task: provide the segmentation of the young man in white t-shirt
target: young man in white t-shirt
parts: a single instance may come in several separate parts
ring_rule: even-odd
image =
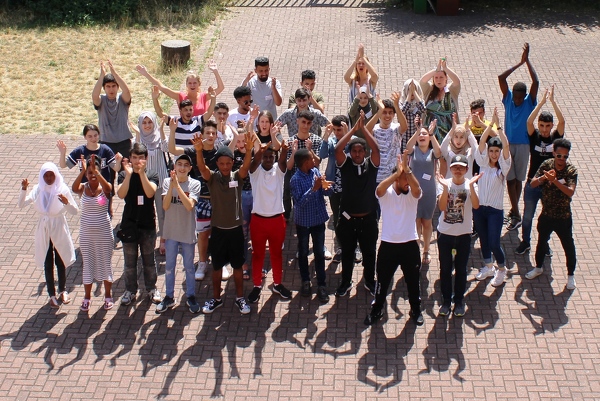
[[[420,284],[420,270],[421,264],[416,225],[416,218],[418,202],[422,195],[419,183],[408,166],[408,152],[405,151],[391,175],[385,179],[377,186],[376,195],[380,204],[383,223],[381,237],[381,243],[378,251],[376,268],[377,276],[374,301],[370,313],[364,321],[366,325],[371,325],[377,322],[383,315],[383,309],[389,286],[399,265],[403,271],[409,295],[409,301],[411,308],[410,317],[418,326],[423,325],[424,321],[421,311]]]

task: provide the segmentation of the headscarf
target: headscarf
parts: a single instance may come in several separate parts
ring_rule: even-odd
[[[155,150],[159,148],[161,143],[161,140],[159,124],[157,122],[157,117],[155,113],[151,111],[143,111],[140,115],[138,119],[138,128],[140,132],[140,142],[146,146],[150,150]],[[142,121],[147,117],[152,120],[154,129],[149,133],[145,133],[142,127]]]
[[[459,154],[467,155],[468,151],[468,148],[469,150],[471,145],[470,145],[468,141],[468,136],[470,135],[470,131],[466,130],[464,130],[465,141],[462,147],[460,148],[456,147],[454,143],[453,138],[450,138],[450,148],[454,154],[458,155]],[[453,131],[456,132],[456,129]],[[461,131],[463,131],[462,128]]]
[[[38,188],[40,200],[40,209],[44,212],[48,213],[53,203],[52,201],[57,198],[58,194],[62,193],[64,184],[64,180],[57,167],[53,162],[45,162],[40,169]],[[55,182],[51,185],[47,185],[43,178],[45,173],[50,171],[53,172],[55,176]]]

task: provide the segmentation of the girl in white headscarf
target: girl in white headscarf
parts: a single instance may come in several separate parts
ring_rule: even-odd
[[[70,266],[75,260],[75,251],[65,214],[67,212],[74,215],[78,213],[78,207],[73,198],[70,190],[65,184],[62,176],[54,163],[48,162],[43,164],[39,174],[39,183],[33,187],[31,192],[27,195],[27,190],[29,183],[26,178],[21,181],[21,191],[18,202],[20,208],[32,204],[35,210],[40,214],[35,233],[35,260],[36,266],[44,268],[47,288],[50,299],[49,303],[51,307],[58,308],[59,304],[56,294],[54,275],[54,264],[56,264],[58,275],[59,297],[65,305],[71,300],[66,289],[66,273],[65,264]]]

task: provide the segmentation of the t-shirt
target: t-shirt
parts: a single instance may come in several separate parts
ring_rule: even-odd
[[[228,143],[232,140],[233,140],[235,136],[233,131],[230,126],[226,126],[225,128],[225,132],[217,131],[217,140],[216,140],[219,146],[222,146],[223,144]]]
[[[122,216],[121,227],[124,229],[135,225],[138,229],[151,230],[155,230],[155,217],[154,196],[147,197],[142,186],[140,174],[133,172],[131,176],[128,191],[124,199],[125,203]],[[158,191],[159,178],[157,173],[147,173],[148,180],[156,185]],[[122,184],[125,178],[125,171],[120,171],[118,178],[118,185]]]
[[[482,121],[485,125],[481,127],[476,127],[478,126],[473,125],[470,127],[470,131],[476,136],[479,142],[479,139],[487,127],[485,127],[491,124],[491,122],[487,120]],[[495,124],[491,127],[495,129]]]
[[[381,240],[390,243],[404,243],[418,239],[416,224],[416,218],[418,202],[422,196],[422,192],[418,198],[415,198],[410,191],[406,194],[401,193],[397,194],[392,183],[383,196],[378,198],[381,209],[382,227]]]
[[[470,187],[467,179],[463,184],[458,185],[449,179],[449,189],[447,206],[446,210],[441,211],[438,227],[439,232],[447,235],[458,236],[472,233],[472,227],[473,223],[472,216],[472,205]],[[477,194],[477,183],[473,186]]]
[[[292,148],[294,140],[298,139],[298,149],[307,148],[306,143],[307,139],[311,139],[312,144],[312,148],[313,153],[318,154],[322,145],[322,139],[318,136],[311,133],[308,138],[306,139],[300,139],[297,134],[293,136],[288,138],[287,142],[288,146],[287,158],[285,159],[289,160],[292,154]],[[297,168],[296,164],[291,170],[292,174],[294,174]]]
[[[250,118],[250,113],[243,114],[239,113],[238,109],[235,109],[235,111],[230,112],[227,121],[232,125],[237,128],[238,126],[237,121],[244,121],[244,123],[247,123]]]
[[[204,114],[210,105],[210,98],[208,97],[206,92],[201,92],[199,95],[197,100],[195,104],[193,104],[193,116],[200,116]],[[190,99],[193,103],[194,100],[189,98],[187,92],[179,92],[179,103],[186,99]]]
[[[340,213],[346,212],[350,215],[368,213],[375,211],[377,203],[375,192],[376,186],[376,179],[378,172],[378,167],[373,164],[370,157],[366,157],[362,165],[355,165],[350,156],[346,156],[344,163],[339,168],[341,175],[343,189],[341,193]]]
[[[81,167],[79,163],[82,154],[86,160],[91,157],[92,154],[101,161],[101,174],[109,183],[111,180],[111,176],[110,169],[114,167],[116,163],[113,151],[106,145],[100,143],[100,147],[96,150],[90,150],[84,145],[79,146],[72,151],[66,158],[66,163],[68,168],[72,168],[76,165],[78,165],[81,172]],[[82,183],[87,182],[87,177],[83,176]]]
[[[210,192],[210,196],[212,207],[211,225],[223,229],[229,229],[241,226],[243,222],[243,218],[241,194],[243,182],[239,175],[239,171],[232,172],[229,177],[224,177],[219,171],[215,171],[211,176],[207,183]]]
[[[283,173],[276,162],[271,169],[267,171],[260,164],[254,172],[249,174],[252,185],[253,203],[252,212],[266,217],[275,216],[273,215],[284,213],[283,196],[283,190],[285,173]]]
[[[162,196],[171,196],[171,203],[169,209],[165,211],[164,225],[162,234],[163,238],[189,244],[196,243],[196,218],[195,209],[188,211],[182,203],[177,190],[174,187],[169,195],[169,190],[171,179],[163,181]],[[200,194],[201,186],[200,181],[188,177],[188,181],[178,183],[187,196],[195,202],[197,202]]]
[[[202,127],[204,124],[204,120],[203,116],[193,116],[190,121],[186,124],[180,117],[177,122],[177,126],[175,132],[175,142],[177,147],[189,148],[193,147],[192,140],[195,135],[200,135]]]
[[[195,148],[184,148],[184,153],[189,156],[192,160],[192,169],[191,174],[192,178],[197,179],[202,184],[200,197],[209,197],[210,194],[205,180],[202,177],[199,171],[196,161],[197,153]],[[218,148],[216,145],[213,149],[209,150],[203,149],[203,156],[205,164],[211,171],[217,170],[216,159],[216,153]]]
[[[530,166],[528,174],[528,179],[533,179],[542,162],[553,157],[553,140],[564,137],[556,130],[550,134],[550,136],[545,138],[541,136],[538,129],[535,129],[531,136],[529,137],[530,151]]]
[[[251,89],[254,104],[259,106],[261,111],[270,111],[274,119],[277,119],[277,111],[272,92],[272,79],[270,76],[265,83],[260,81],[257,76],[253,76],[246,85]],[[276,80],[276,89],[280,96],[282,96],[282,91],[280,81]]]
[[[542,210],[541,215],[552,218],[559,219],[567,219],[572,216],[570,206],[572,199],[565,194],[555,185],[546,181],[541,184],[542,192]],[[554,169],[556,173],[556,179],[564,185],[569,186],[577,184],[578,174],[577,168],[568,162],[563,170],[555,170],[555,159],[553,158],[543,162],[536,173],[534,177],[541,177],[547,171]]]
[[[277,120],[279,122],[284,126],[287,126],[288,136],[290,137],[298,133],[298,126],[297,119],[298,111],[297,107],[285,110],[282,114]],[[307,110],[310,111],[314,118],[309,132],[316,135],[321,136],[321,127],[329,124],[329,120],[318,110],[311,107]]]
[[[390,175],[394,167],[397,163],[397,156],[400,151],[401,134],[399,131],[400,124],[396,123],[391,123],[389,128],[380,128],[380,124],[376,124],[373,129],[373,135],[379,147],[380,157],[380,164],[377,179],[378,184]]]
[[[101,141],[107,143],[117,143],[133,138],[128,126],[128,114],[130,103],[126,103],[122,98],[122,94],[118,92],[116,100],[109,100],[106,95],[100,95],[100,106],[94,106],[98,114],[100,134]]]
[[[510,144],[529,144],[529,138],[527,128],[527,120],[537,104],[537,100],[531,101],[530,92],[525,97],[523,103],[519,106],[515,106],[513,99],[513,93],[510,89],[502,100],[505,110],[505,131]]]

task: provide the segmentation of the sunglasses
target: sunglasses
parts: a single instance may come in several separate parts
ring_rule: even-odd
[[[253,99],[249,99],[251,100],[247,100],[243,102],[245,104],[243,105],[248,105],[253,103]]]
[[[569,156],[570,155],[556,154],[555,157],[559,159],[562,159],[567,160]]]

